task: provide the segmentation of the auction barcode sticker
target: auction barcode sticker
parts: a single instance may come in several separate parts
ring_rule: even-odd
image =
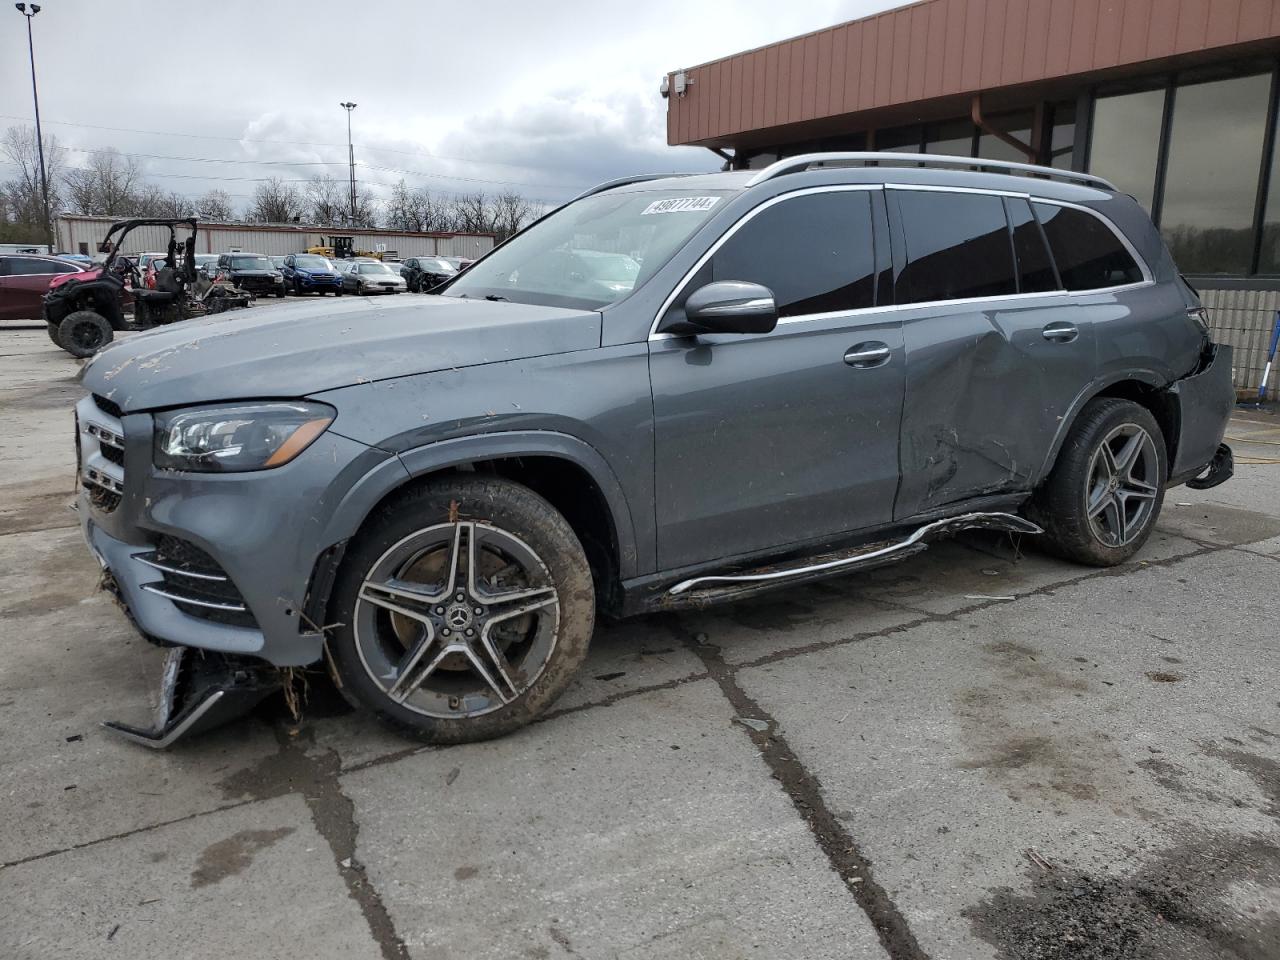
[[[695,211],[700,212],[709,210],[717,204],[720,198],[712,196],[705,197],[688,197],[667,199],[653,202],[641,211],[641,215],[645,215]]]

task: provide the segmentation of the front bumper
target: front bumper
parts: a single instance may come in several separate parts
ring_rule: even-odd
[[[1207,350],[1200,366],[1194,374],[1172,384],[1168,391],[1177,402],[1178,416],[1178,436],[1169,481],[1170,486],[1190,481],[1209,469],[1210,473],[1198,480],[1198,489],[1216,485],[1230,478],[1233,470],[1231,451],[1222,441],[1235,405],[1235,391],[1232,374],[1233,351],[1229,345],[1213,344]]]
[[[306,290],[327,289],[338,289],[342,287],[342,281],[340,277],[307,276],[296,273],[294,280],[299,287]]]
[[[77,405],[78,448],[81,484],[78,508],[84,539],[109,576],[103,582],[112,587],[140,631],[153,640],[228,654],[261,658],[276,666],[302,666],[320,659],[324,635],[303,614],[316,559],[332,544],[323,541],[327,519],[349,489],[374,466],[393,456],[328,431],[292,462],[276,469],[245,473],[201,474],[158,471],[151,464],[152,417],[147,413],[112,417],[88,396]],[[159,549],[176,541],[194,548],[192,554],[206,558],[213,570],[170,559]]]

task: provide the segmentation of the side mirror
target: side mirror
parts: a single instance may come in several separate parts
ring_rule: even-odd
[[[685,301],[683,318],[674,318],[671,322],[660,325],[659,331],[685,335],[695,335],[701,333],[728,333],[751,334],[768,333],[775,329],[778,317],[777,308],[772,292],[764,285],[738,281],[720,281],[705,285],[693,292]]]

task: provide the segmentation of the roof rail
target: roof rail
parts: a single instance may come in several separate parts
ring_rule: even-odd
[[[788,173],[802,171],[819,164],[855,162],[883,164],[891,166],[910,165],[951,168],[971,167],[988,168],[1002,172],[1066,181],[1100,188],[1115,192],[1117,188],[1108,180],[1094,175],[1025,163],[946,155],[864,151],[860,152],[839,152],[803,154],[781,159],[760,170],[747,182],[747,186],[753,186]]]
[[[608,190],[637,183],[660,179],[689,176],[687,173],[665,173],[661,174],[646,174],[626,176],[603,182],[577,195],[566,203],[571,203]]]

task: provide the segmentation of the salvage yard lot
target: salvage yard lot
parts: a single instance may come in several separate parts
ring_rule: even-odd
[[[942,543],[904,564],[697,613],[652,616],[601,628],[579,679],[546,719],[499,742],[448,748],[419,747],[338,706],[319,676],[301,724],[270,710],[162,754],[146,752],[99,729],[102,718],[145,721],[160,658],[96,587],[96,570],[67,506],[73,495],[72,409],[79,366],[38,331],[2,331],[0,349],[0,892],[0,957],[691,958],[1280,957],[1280,466],[1241,465],[1234,481],[1210,491],[1172,490],[1157,533],[1134,562],[1105,572],[1068,565],[991,534]],[[1229,433],[1280,442],[1280,417],[1243,411]],[[1276,445],[1235,443],[1237,456],[1275,457]]]

